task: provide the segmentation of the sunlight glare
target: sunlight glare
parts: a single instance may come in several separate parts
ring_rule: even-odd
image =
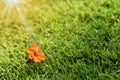
[[[25,31],[26,31],[27,35],[31,35],[30,34],[33,36],[34,34],[32,28],[31,24],[30,26],[29,23],[27,21],[25,14],[27,15],[29,12],[28,7],[31,7],[27,5],[29,5],[31,0],[2,0],[4,4],[2,5],[5,7],[1,8],[0,12],[1,11],[0,19],[4,20],[6,24],[17,23],[21,23],[22,24]]]
[[[20,0],[4,0],[5,3],[9,5],[15,5],[19,4]]]

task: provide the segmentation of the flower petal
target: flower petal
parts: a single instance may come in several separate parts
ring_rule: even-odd
[[[36,57],[34,57],[34,62],[40,62],[42,60],[40,60]]]
[[[37,46],[35,42],[33,43],[32,44],[32,48],[36,48]]]
[[[34,53],[29,53],[29,59],[33,59],[34,57]]]
[[[29,53],[32,53],[33,51],[33,49],[29,48],[27,48],[27,52]]]
[[[38,55],[40,56],[36,56],[41,60],[45,60],[46,57],[44,53],[42,52]]]

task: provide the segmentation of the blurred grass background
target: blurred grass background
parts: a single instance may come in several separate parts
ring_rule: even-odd
[[[25,26],[21,23],[18,14],[17,17],[7,20],[1,16],[0,23],[0,79],[3,80],[40,80],[120,80],[120,51],[120,11],[119,7],[120,5],[119,0],[63,0],[35,0],[37,1],[32,1],[28,3],[30,7],[21,6],[21,10],[25,16],[27,21],[29,25]],[[30,47],[34,41],[41,47],[42,51],[46,54],[47,58],[46,60],[41,62],[42,63],[27,62],[28,58],[26,51],[26,48]],[[31,25],[33,31],[35,35],[29,34],[29,31],[26,31],[24,27],[29,28]],[[1,13],[4,5],[0,3],[0,7]],[[13,18],[15,16],[12,14]]]

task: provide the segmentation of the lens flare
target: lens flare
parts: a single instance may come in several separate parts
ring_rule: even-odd
[[[3,0],[1,1],[0,2],[0,11],[1,15],[0,16],[1,22],[4,21],[2,22],[6,24],[13,23],[21,23],[23,25],[24,29],[27,33],[33,33],[32,28],[28,23],[28,22],[26,18],[29,13],[29,11],[31,7],[32,6],[28,6],[31,5],[31,0]]]
[[[16,21],[16,19],[18,20],[19,19],[21,18],[21,13],[23,16],[26,17],[24,16],[27,13],[27,11],[29,11],[29,9],[27,9],[29,7],[27,6],[28,5],[28,2],[29,0],[2,0],[2,1],[0,1],[1,4],[0,4],[0,13],[1,13],[0,17],[4,17],[0,19],[8,19],[8,18],[11,19],[9,21],[12,20],[12,21]],[[24,15],[23,15],[24,14]]]
[[[14,5],[19,4],[20,0],[4,0],[4,3],[10,5]]]

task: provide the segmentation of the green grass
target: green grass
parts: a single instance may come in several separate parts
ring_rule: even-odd
[[[0,79],[3,80],[120,80],[120,23],[120,13],[119,4],[120,6],[119,0],[37,0],[35,3],[33,0],[33,8],[31,9],[31,13],[26,16],[29,25],[33,27],[34,35],[33,37],[28,31],[25,31],[23,25],[20,23],[9,23],[6,21],[0,20]],[[35,63],[31,61],[28,61],[28,56],[26,52],[26,48],[30,47],[34,41],[40,46],[42,50],[45,54],[47,58],[43,61],[39,63]]]

